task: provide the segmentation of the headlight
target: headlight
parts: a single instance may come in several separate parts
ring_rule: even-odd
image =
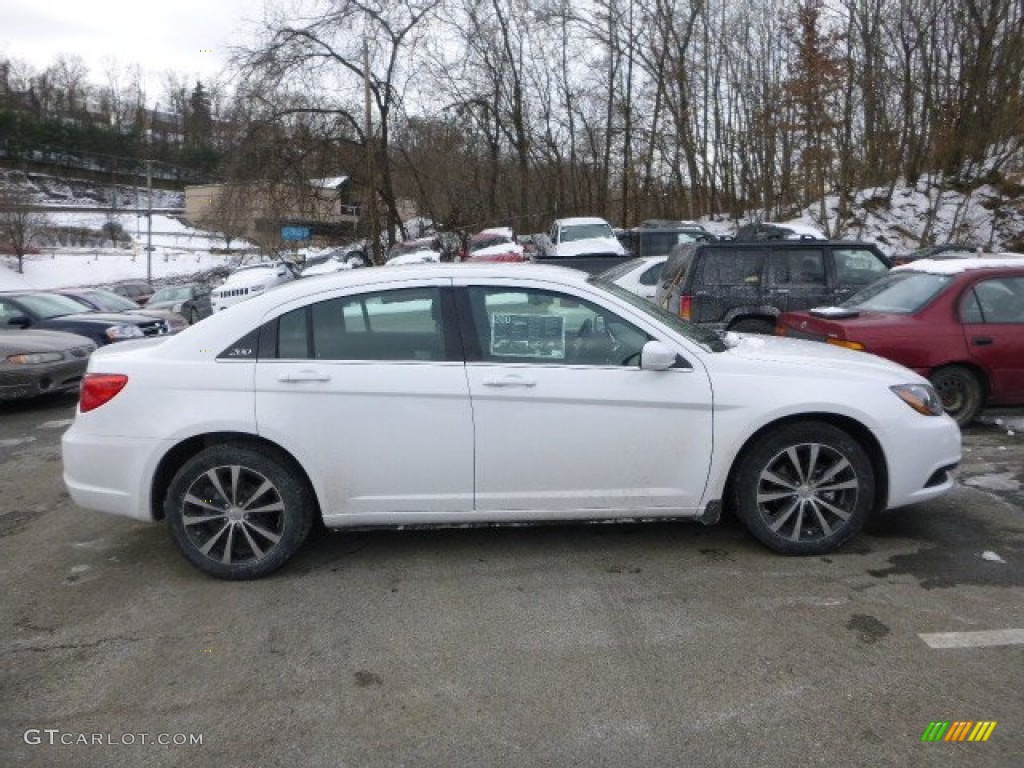
[[[943,414],[943,409],[941,401],[934,389],[930,386],[925,384],[907,384],[894,386],[890,388],[896,395],[916,411],[924,415],[937,416]]]
[[[105,334],[110,341],[115,341],[139,337],[143,337],[144,333],[136,325],[117,325],[106,329]]]
[[[257,285],[249,288],[249,293],[260,293],[264,291],[265,285]]]
[[[10,355],[6,359],[9,363],[21,365],[35,365],[56,362],[58,362],[64,358],[63,354],[59,352],[43,352],[39,353],[30,353]]]

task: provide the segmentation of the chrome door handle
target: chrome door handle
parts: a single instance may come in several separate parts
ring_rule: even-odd
[[[527,379],[517,376],[507,376],[499,378],[490,378],[483,381],[484,386],[495,387],[534,387],[537,383],[533,380]]]
[[[331,377],[328,374],[312,370],[304,370],[300,371],[286,373],[279,376],[278,380],[282,382],[290,382],[319,381],[324,382],[329,381]]]

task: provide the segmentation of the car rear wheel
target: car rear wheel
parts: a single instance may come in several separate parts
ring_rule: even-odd
[[[829,424],[809,422],[785,425],[767,434],[744,453],[735,467],[731,485],[733,507],[752,535],[776,552],[794,555],[822,554],[834,550],[860,530],[872,510],[875,487],[875,477],[871,461],[863,447],[847,433]]]
[[[309,489],[280,458],[247,447],[220,445],[205,449],[183,465],[172,480],[165,499],[164,508],[174,540],[187,559],[204,572],[222,579],[250,579],[262,577],[274,571],[295,554],[307,537],[312,523],[314,504]]]
[[[961,426],[966,426],[974,420],[983,406],[984,394],[982,384],[978,377],[968,369],[961,366],[950,366],[934,371],[929,378],[940,398],[944,409]]]
[[[759,318],[745,318],[736,322],[729,326],[729,330],[737,332],[748,333],[753,333],[769,335],[774,334],[774,324],[767,320]]]

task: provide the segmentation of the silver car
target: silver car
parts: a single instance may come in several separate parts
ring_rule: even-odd
[[[89,356],[96,348],[96,344],[86,337],[60,331],[38,330],[0,330],[0,400],[20,399],[77,389],[86,368]]]

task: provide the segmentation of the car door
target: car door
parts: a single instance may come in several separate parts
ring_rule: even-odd
[[[698,323],[722,323],[727,321],[731,312],[748,308],[757,308],[763,305],[764,287],[762,282],[768,247],[751,248],[728,246],[700,250],[698,260],[690,266],[694,273],[691,281],[689,272],[686,279],[692,299],[691,321]]]
[[[256,418],[260,434],[289,448],[319,487],[325,521],[343,524],[386,522],[434,522],[469,512],[472,508],[473,472],[473,427],[464,365],[451,320],[445,318],[444,279],[398,288],[344,293],[317,301],[291,304],[264,327],[259,360],[255,374]]]
[[[989,381],[990,398],[995,402],[1024,403],[1024,277],[1014,276],[981,278],[961,297],[960,314],[966,344],[972,359],[985,371]]]
[[[826,279],[825,252],[823,247],[795,247],[779,243],[773,245],[770,252],[767,273],[767,302],[781,312],[802,310],[831,303],[831,296]]]
[[[599,298],[546,287],[542,282],[505,285],[499,280],[483,283],[467,278],[454,281],[466,289],[459,292],[460,316],[467,341],[467,376],[471,393],[476,440],[476,510],[492,519],[599,517],[625,514],[666,515],[694,512],[702,497],[707,479],[712,445],[712,397],[707,374],[696,360],[666,371],[644,371],[637,364],[643,343],[658,336],[656,330],[628,312],[607,307]]]

